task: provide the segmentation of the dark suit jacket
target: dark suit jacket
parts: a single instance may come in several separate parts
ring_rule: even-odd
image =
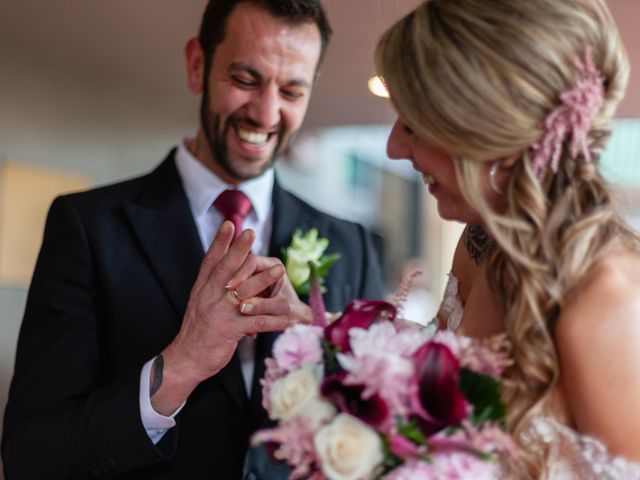
[[[154,447],[142,425],[139,409],[139,384],[142,365],[169,344],[178,331],[191,289],[204,254],[172,154],[150,174],[136,179],[82,193],[58,197],[51,207],[19,337],[15,370],[5,416],[2,450],[7,480],[68,479],[97,478],[207,480],[240,478],[249,435],[267,419],[261,407],[259,380],[264,371],[263,359],[269,354],[275,334],[260,335],[256,345],[256,368],[251,402],[244,391],[239,361],[235,356],[226,368],[197,387],[176,419],[177,425]],[[276,185],[273,192],[274,212],[270,254],[276,256],[289,243],[294,229],[314,226],[331,241],[329,250],[343,254],[327,277],[328,293],[324,296],[329,310],[339,310],[353,297],[381,297],[379,265],[366,232],[360,226],[322,214]]]

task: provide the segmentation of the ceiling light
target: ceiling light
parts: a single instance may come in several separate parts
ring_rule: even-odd
[[[378,75],[373,75],[368,81],[368,87],[371,93],[377,96],[385,98],[389,98],[389,94],[382,80]]]

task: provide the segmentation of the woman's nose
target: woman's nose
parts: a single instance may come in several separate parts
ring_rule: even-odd
[[[410,159],[410,150],[407,142],[409,134],[408,129],[400,119],[397,119],[394,124],[390,133],[387,143],[387,156],[392,159]]]

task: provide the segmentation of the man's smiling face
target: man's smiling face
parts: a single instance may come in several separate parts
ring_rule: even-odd
[[[236,183],[258,176],[271,166],[282,147],[300,127],[306,112],[320,54],[321,39],[318,27],[312,22],[294,25],[273,16],[262,8],[244,1],[236,7],[227,20],[225,38],[215,49],[209,74],[203,89],[201,109],[201,129],[198,142],[207,141],[206,155],[202,155],[204,144],[198,147],[198,158],[227,183]]]

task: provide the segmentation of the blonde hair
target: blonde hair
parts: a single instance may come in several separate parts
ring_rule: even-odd
[[[595,165],[602,151],[613,113],[625,90],[629,71],[626,56],[615,25],[603,0],[432,0],[425,2],[383,34],[376,51],[376,63],[400,117],[420,138],[454,156],[458,183],[466,199],[479,213],[499,248],[493,249],[487,270],[491,287],[502,296],[506,331],[512,342],[515,362],[505,394],[508,405],[508,426],[520,444],[522,455],[511,467],[514,475],[524,478],[539,478],[545,474],[545,448],[522,438],[531,419],[547,410],[550,394],[559,376],[558,359],[553,338],[554,323],[568,293],[586,273],[618,240],[636,248],[638,240],[612,207],[610,192]],[[592,122],[588,138],[593,164],[571,156],[565,144],[557,173],[549,170],[543,178],[538,178],[532,170],[531,146],[543,136],[542,121],[559,103],[560,94],[577,85],[578,73],[574,59],[584,58],[586,48],[592,49],[594,63],[604,77],[605,103]],[[519,156],[504,194],[506,208],[498,212],[490,207],[483,196],[481,177],[486,170],[486,162],[515,154]]]

